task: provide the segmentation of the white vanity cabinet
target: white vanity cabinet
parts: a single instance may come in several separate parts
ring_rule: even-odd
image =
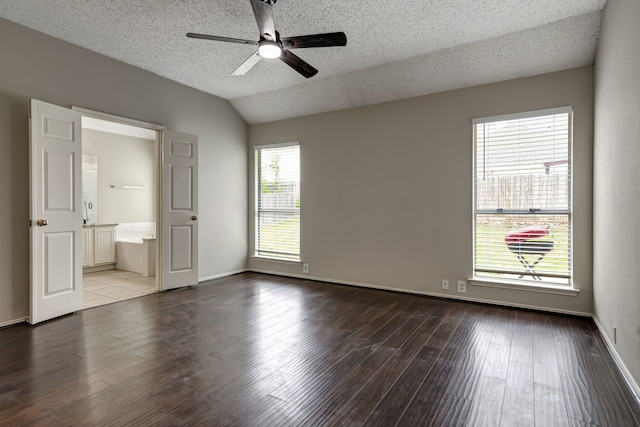
[[[115,242],[116,224],[100,224],[96,225],[83,226],[82,233],[83,250],[82,262],[83,268],[93,271],[97,271],[101,269],[110,269],[114,268],[116,261],[116,246]]]
[[[82,264],[83,268],[93,266],[93,228],[82,227]]]

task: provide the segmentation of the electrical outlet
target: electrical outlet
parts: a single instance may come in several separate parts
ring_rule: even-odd
[[[307,273],[308,275],[309,271],[309,265],[308,263],[304,263],[303,266],[303,273]]]
[[[615,325],[612,325],[613,329],[613,341],[615,345],[617,342],[617,329]]]
[[[460,280],[457,282],[458,292],[461,293],[466,293],[467,291],[466,285],[466,281],[462,280]]]
[[[441,284],[442,289],[445,290],[449,290],[449,281],[446,279],[442,279]]]

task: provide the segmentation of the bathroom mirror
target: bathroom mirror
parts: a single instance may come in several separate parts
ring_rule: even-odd
[[[97,192],[98,184],[98,163],[97,156],[88,154],[82,154],[82,216],[84,224],[96,224],[98,221],[98,212],[97,208],[98,196]]]

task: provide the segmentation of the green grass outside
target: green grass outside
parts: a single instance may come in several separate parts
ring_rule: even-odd
[[[261,227],[260,231],[259,252],[282,252],[300,255],[300,214],[270,225]],[[290,238],[295,235],[295,239]]]
[[[508,221],[501,221],[490,224],[479,221],[475,229],[478,237],[476,243],[476,265],[491,269],[506,270],[513,270],[519,272],[524,272],[524,268],[515,254],[508,249],[504,239],[509,231],[522,227],[522,225],[514,224]],[[545,273],[552,274],[569,274],[570,267],[569,262],[569,252],[568,225],[559,223],[549,225],[550,235],[540,239],[543,240],[551,240],[555,243],[553,250],[546,254],[542,261],[535,267],[535,271],[543,277]],[[526,259],[533,263],[538,255],[525,255]],[[525,280],[531,276],[524,276]]]

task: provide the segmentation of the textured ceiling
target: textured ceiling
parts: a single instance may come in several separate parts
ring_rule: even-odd
[[[376,103],[479,84],[577,67],[593,63],[601,13],[605,0],[377,0],[279,0],[273,9],[276,27],[283,37],[325,32],[344,31],[349,39],[346,47],[295,50],[296,54],[318,69],[318,75],[307,80],[278,60],[262,60],[246,76],[234,77],[230,73],[255,50],[251,46],[185,38],[185,33],[193,32],[256,40],[258,33],[249,0],[0,0],[0,16],[55,37],[229,100],[250,124]]]

